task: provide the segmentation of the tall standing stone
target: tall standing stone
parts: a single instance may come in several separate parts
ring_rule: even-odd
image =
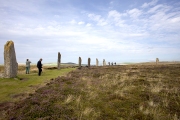
[[[97,58],[96,59],[96,66],[98,66],[99,62]]]
[[[16,77],[17,75],[18,68],[18,64],[16,59],[16,55],[14,46],[14,42],[10,40],[9,42],[8,40],[4,46],[4,76],[5,78],[9,78]]]
[[[106,63],[104,58],[103,61],[103,66],[106,66]]]
[[[58,71],[60,69],[61,59],[61,55],[59,51],[58,53],[58,60],[57,65]]]
[[[159,58],[156,58],[156,66],[159,62]]]
[[[82,61],[81,57],[79,57],[79,68],[81,68],[81,65]]]
[[[90,69],[90,64],[91,60],[92,59],[88,58],[88,66]]]

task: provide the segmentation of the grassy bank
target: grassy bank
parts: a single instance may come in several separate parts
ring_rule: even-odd
[[[53,80],[45,86],[37,90],[34,94],[30,94],[29,97],[21,101],[15,103],[3,105],[3,118],[8,119],[33,119],[54,120],[58,119],[67,120],[136,120],[176,120],[180,119],[180,64],[175,65],[159,65],[155,66],[151,65],[130,65],[118,66],[96,67],[92,67],[89,69],[85,67],[78,71],[78,69],[67,74],[68,76],[58,77]]]
[[[49,70],[49,68],[44,68],[41,76],[38,76],[38,71],[36,67],[34,66],[31,67],[31,69],[30,74],[25,74],[25,66],[19,66],[18,72],[18,76],[15,78],[0,78],[0,104],[1,102],[10,101],[15,101],[27,97],[29,93],[33,93],[33,92],[47,83],[50,82],[50,79],[54,79],[55,77],[64,75],[73,70],[75,69],[73,68],[69,68],[58,70],[57,69]]]

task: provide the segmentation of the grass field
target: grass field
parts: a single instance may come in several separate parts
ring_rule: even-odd
[[[25,99],[10,103],[12,102],[0,103],[1,119],[12,119],[17,120],[22,119],[31,120],[29,119],[50,120],[58,120],[56,119],[65,120],[179,120],[180,118],[180,64],[169,64],[165,65],[129,65],[117,66],[95,67],[88,68],[84,67],[82,69],[69,72],[66,76],[57,77],[49,83],[35,91],[35,93],[31,94]],[[56,71],[52,70],[52,74]]]
[[[28,93],[32,93],[39,88],[43,86],[47,83],[50,82],[50,79],[54,79],[55,77],[64,75],[72,70],[74,70],[74,68],[68,68],[60,70],[58,70],[53,67],[47,67],[43,68],[43,71],[41,76],[38,76],[38,68],[37,70],[36,66],[31,66],[31,69],[30,74],[25,74],[25,66],[19,66],[18,71],[18,76],[15,78],[0,78],[0,104],[1,102],[10,101],[14,101],[25,98],[26,97],[30,94]],[[3,66],[1,66],[1,70],[3,71]]]

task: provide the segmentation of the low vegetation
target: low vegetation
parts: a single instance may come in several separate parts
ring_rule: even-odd
[[[57,77],[49,83],[35,91],[35,93],[31,94],[25,99],[18,101],[14,103],[4,104],[6,103],[0,105],[0,109],[2,112],[2,119],[15,119],[13,120],[25,119],[54,120],[58,119],[67,120],[136,120],[176,120],[180,119],[180,64],[175,64],[171,65],[134,65],[118,66],[96,67],[87,68],[85,67],[70,72],[65,76]]]
[[[43,68],[43,71],[41,76],[38,76],[38,70],[36,66],[31,66],[30,74],[25,74],[25,66],[19,66],[18,71],[18,76],[15,78],[0,78],[0,103],[8,101],[12,102],[14,101],[18,101],[19,99],[23,99],[27,97],[30,94],[28,93],[32,93],[39,88],[43,86],[47,83],[50,82],[50,79],[54,79],[55,77],[64,75],[73,70],[75,69],[73,68],[64,68],[60,70],[56,70],[58,69],[55,67],[48,66]],[[2,67],[1,65],[0,70],[3,71],[3,66]]]

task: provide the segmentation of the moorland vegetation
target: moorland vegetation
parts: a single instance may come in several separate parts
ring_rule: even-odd
[[[16,120],[23,119],[56,120],[56,119],[65,120],[136,120],[176,120],[180,119],[180,64],[172,64],[150,65],[142,65],[138,64],[136,65],[104,66],[92,67],[88,68],[83,66],[81,69],[74,69],[70,72],[63,76],[55,76],[56,70],[52,69],[46,72],[47,77],[52,74],[49,81],[43,86],[37,89],[36,89],[34,93],[29,93],[27,97],[23,99],[13,102],[1,102],[0,106],[0,110],[2,119],[12,119]]]

